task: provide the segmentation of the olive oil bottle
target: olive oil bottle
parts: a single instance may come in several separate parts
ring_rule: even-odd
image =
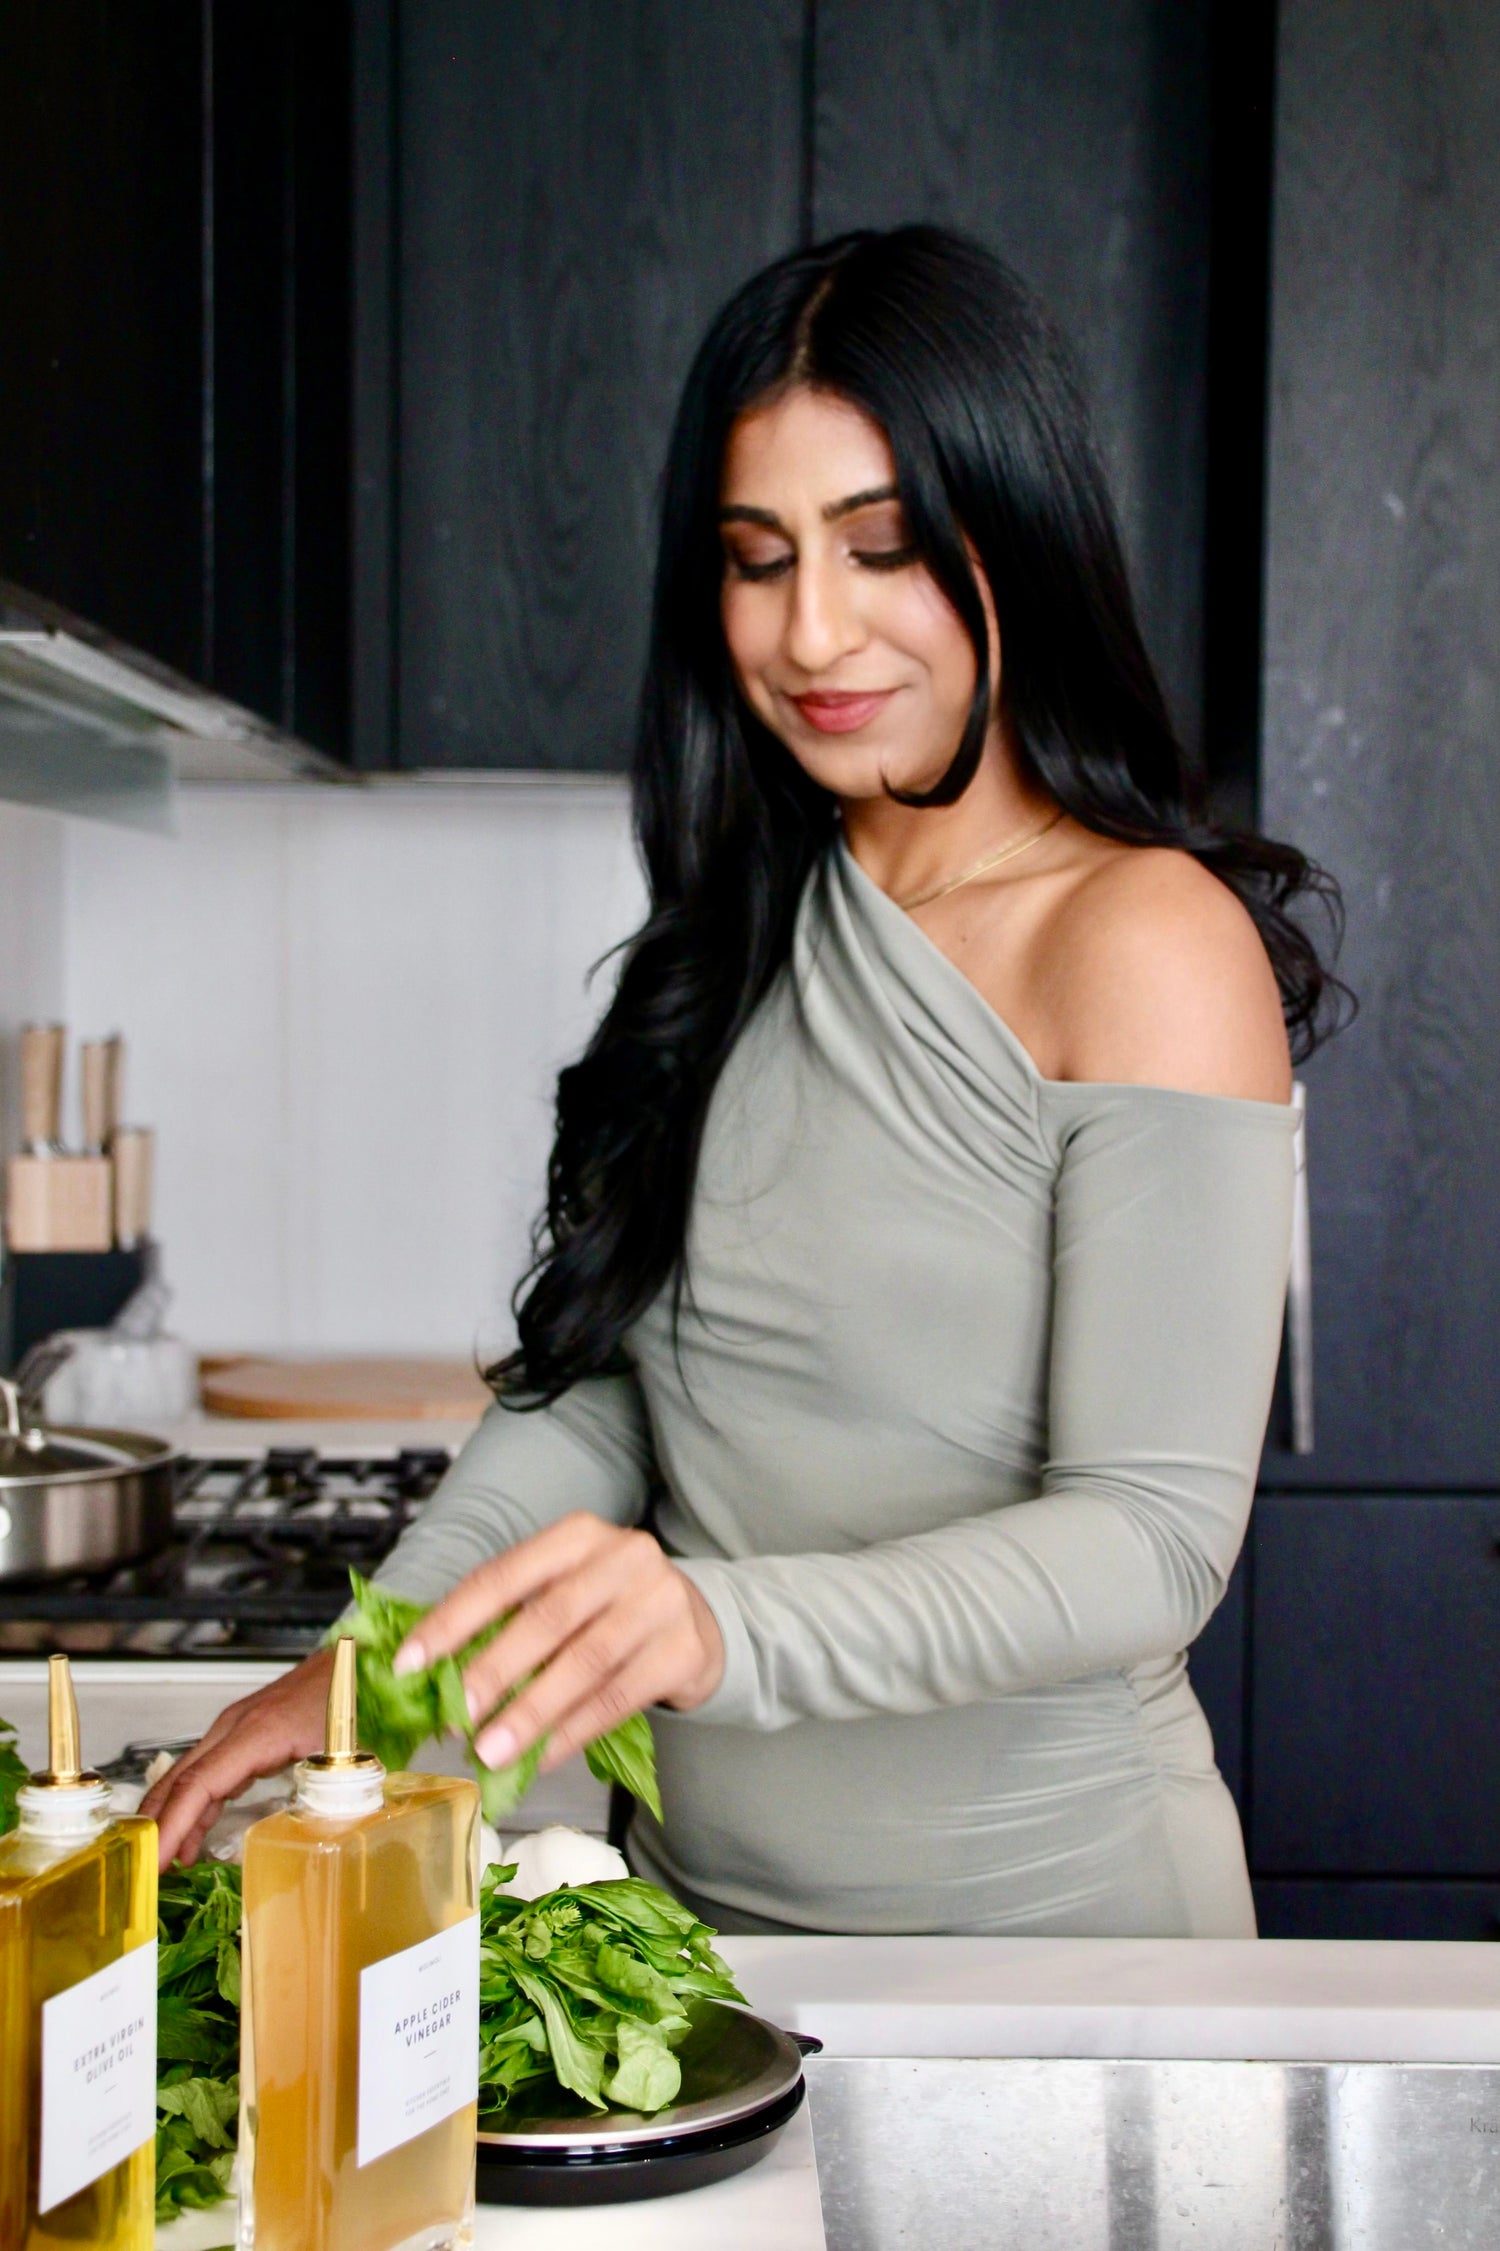
[[[468,1781],[415,1774],[393,1774],[356,1747],[354,1642],[338,1643],[323,1753],[298,1764],[294,1805],[255,1824],[245,1837],[239,2239],[247,2251],[440,2251],[472,2242],[478,2055],[478,1792]]]
[[[81,1767],[77,1707],[66,1657],[54,1656],[49,1665],[49,1766],[18,1791],[19,1825],[0,1841],[0,2251],[150,2251],[154,2240],[157,1839],[155,1823],[138,1817],[111,1818],[109,1785]]]

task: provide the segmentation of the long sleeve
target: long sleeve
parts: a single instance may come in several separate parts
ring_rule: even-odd
[[[634,1375],[587,1378],[547,1408],[519,1414],[496,1405],[487,1412],[418,1519],[409,1528],[376,1574],[378,1581],[414,1601],[435,1602],[477,1565],[575,1509],[589,1510],[621,1526],[640,1520],[652,1479],[651,1446],[644,1407]]]
[[[1184,1649],[1217,1605],[1244,1535],[1276,1362],[1288,1255],[1293,1164],[1291,1114],[1275,1107],[1152,1090],[1040,1084],[1041,1124],[1056,1154],[1047,1452],[1035,1497],[848,1552],[687,1560],[683,1565],[715,1612],[726,1646],[724,1682],[694,1719],[770,1731],[801,1720],[923,1713],[1118,1670]]]

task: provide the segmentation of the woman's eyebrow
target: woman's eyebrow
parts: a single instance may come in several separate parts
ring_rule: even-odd
[[[900,499],[899,489],[894,483],[863,490],[825,505],[821,512],[824,521],[833,522],[866,507]],[[780,531],[785,529],[780,519],[773,511],[744,504],[726,504],[719,509],[720,522],[747,522]]]
[[[831,522],[871,505],[900,499],[899,489],[893,482],[879,487],[866,489],[829,504],[822,509],[823,520]]]

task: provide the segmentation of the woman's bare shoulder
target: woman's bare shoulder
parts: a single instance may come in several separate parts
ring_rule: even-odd
[[[1184,851],[1123,847],[1097,857],[1062,899],[1046,930],[1044,969],[1058,1076],[1074,1080],[1158,1085],[1206,1094],[1285,1102],[1290,1094],[1290,1062],[1278,988],[1261,937],[1246,908],[1227,886]]]

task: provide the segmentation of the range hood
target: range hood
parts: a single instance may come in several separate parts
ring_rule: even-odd
[[[283,730],[38,597],[0,580],[0,797],[155,830],[172,830],[174,792],[178,781],[227,783],[356,782],[349,770]]]

